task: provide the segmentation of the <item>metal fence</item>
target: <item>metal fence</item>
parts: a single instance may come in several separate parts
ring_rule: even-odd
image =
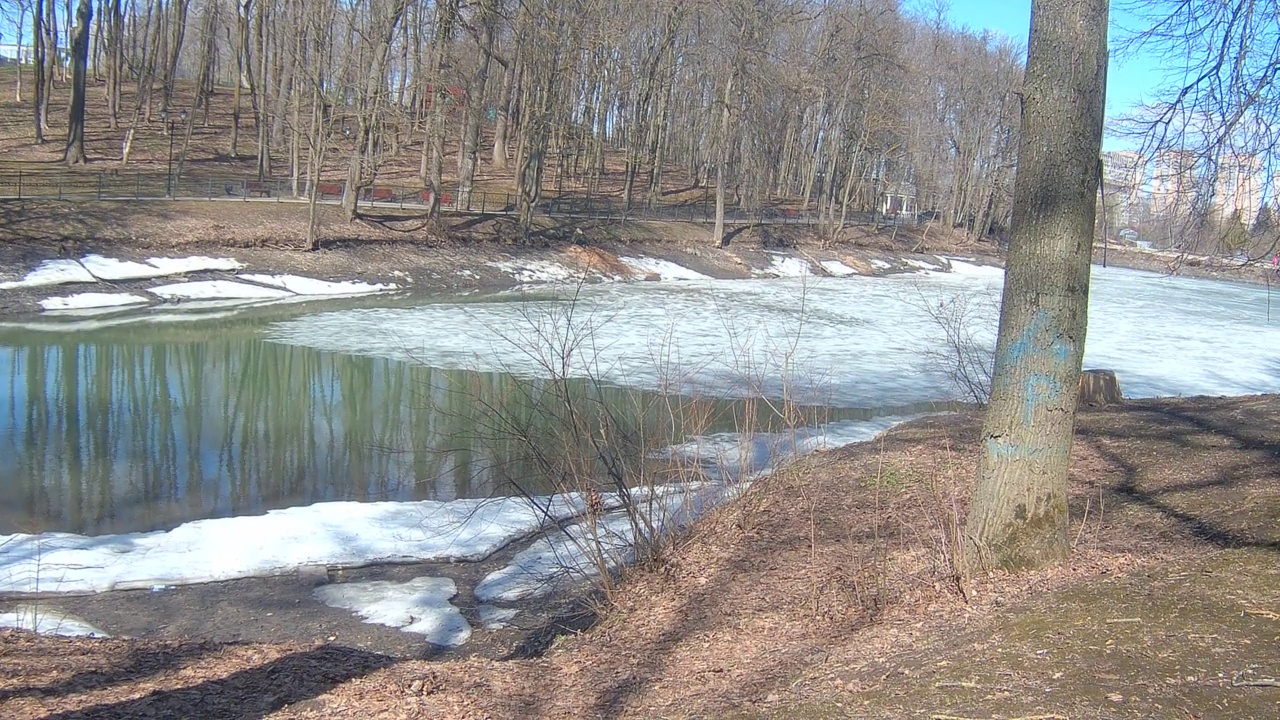
[[[0,199],[35,199],[133,201],[177,199],[219,201],[307,202],[310,189],[303,181],[296,184],[288,179],[259,179],[233,175],[200,175],[149,173],[42,171],[0,171]],[[536,209],[536,214],[567,218],[708,223],[715,222],[714,202],[709,198],[677,204],[645,205],[637,202],[629,206],[618,197],[576,193],[562,193],[541,199]],[[472,215],[513,215],[518,212],[515,194],[478,190],[463,194],[453,188],[440,193],[441,211]],[[403,208],[429,208],[432,198],[430,189],[379,183],[360,189],[359,205],[366,207]],[[811,225],[821,222],[817,213],[785,206],[774,206],[751,209],[730,206],[725,211],[726,224]],[[916,215],[889,217],[873,213],[851,213],[845,218],[848,225],[915,224]],[[343,181],[329,181],[316,184],[317,201],[326,204],[340,204],[346,186]]]

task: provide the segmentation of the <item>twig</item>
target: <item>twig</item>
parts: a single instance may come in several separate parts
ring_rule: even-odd
[[[952,688],[981,689],[981,686],[974,682],[962,681],[946,681],[934,683],[934,687],[938,689]]]
[[[1233,677],[1231,683],[1232,687],[1280,687],[1280,681],[1274,678],[1259,678],[1255,680],[1243,680],[1244,672],[1238,672]]]
[[[1280,620],[1280,614],[1269,610],[1253,609],[1246,609],[1242,612],[1242,616],[1247,617],[1252,616],[1257,617],[1261,617],[1274,620]]]
[[[1117,619],[1109,619],[1104,622],[1107,624],[1134,623],[1141,623],[1144,621],[1140,618],[1121,618]]]

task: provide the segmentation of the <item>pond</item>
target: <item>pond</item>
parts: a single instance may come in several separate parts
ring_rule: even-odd
[[[791,438],[734,458],[740,472],[763,468],[820,427],[835,441],[866,438],[887,419],[952,408],[961,396],[935,354],[944,334],[923,308],[954,297],[976,297],[975,338],[992,341],[999,274],[961,264],[965,272],[884,278],[827,278],[615,284],[473,298],[378,298],[158,322],[154,313],[130,322],[66,319],[0,325],[0,533],[63,531],[92,535],[172,528],[189,520],[244,515],[328,500],[442,500],[556,492],[565,461],[602,433],[639,457],[660,458],[662,449],[695,438],[720,455],[738,431]],[[1264,288],[1169,278],[1127,271],[1095,269],[1086,366],[1116,369],[1127,395],[1235,394],[1280,390],[1280,312],[1271,324]]]

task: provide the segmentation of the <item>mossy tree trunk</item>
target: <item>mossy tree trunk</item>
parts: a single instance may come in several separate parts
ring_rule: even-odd
[[[969,564],[972,569],[1024,569],[1042,566],[1064,558],[1068,551],[1067,477],[1087,321],[1090,267],[1104,107],[1108,0],[1034,0],[1022,102],[1022,133],[1016,180],[1011,244],[1007,264],[991,401],[986,413],[976,487],[968,518],[967,533],[972,542]]]

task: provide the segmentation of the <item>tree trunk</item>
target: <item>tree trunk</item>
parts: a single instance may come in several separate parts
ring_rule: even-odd
[[[1067,476],[1087,320],[1090,266],[1104,106],[1108,0],[1034,0],[1022,102],[1022,135],[1015,187],[1014,216],[1001,313],[991,400],[985,418],[977,480],[966,529],[973,546],[967,564],[976,570],[1035,568],[1064,558],[1068,552]]]
[[[72,55],[72,93],[69,106],[67,140],[64,158],[67,165],[80,165],[86,162],[84,144],[86,80],[91,14],[90,0],[79,0],[76,10],[71,51]]]
[[[35,0],[33,7],[32,24],[33,40],[34,102],[34,114],[35,140],[36,144],[42,144],[44,140],[43,132],[44,126],[44,113],[46,105],[44,96],[45,88],[44,74],[46,69],[45,56],[44,5],[43,0]]]

